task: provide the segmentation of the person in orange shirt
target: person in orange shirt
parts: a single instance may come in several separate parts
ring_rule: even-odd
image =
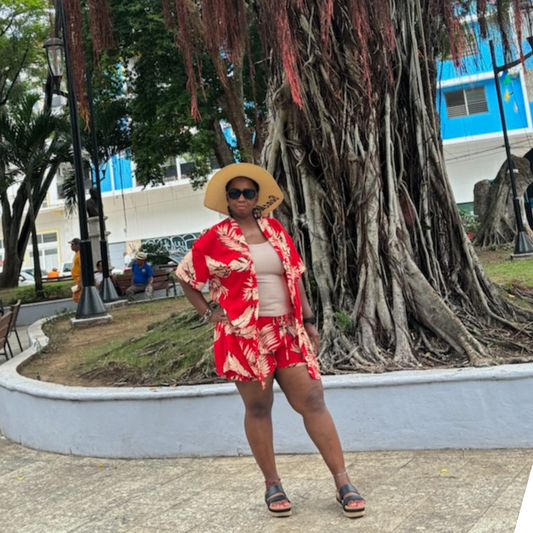
[[[75,238],[68,243],[71,244],[71,248],[75,253],[72,266],[71,273],[74,283],[72,290],[73,294],[72,296],[74,301],[78,303],[80,299],[83,286],[82,285],[81,265],[80,248],[81,241],[79,238]]]
[[[58,278],[59,276],[59,272],[57,268],[53,267],[51,271],[47,274],[47,278],[51,279],[54,278]]]

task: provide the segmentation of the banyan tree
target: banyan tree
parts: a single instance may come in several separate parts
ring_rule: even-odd
[[[486,37],[491,25],[498,27],[504,49],[510,52],[507,23],[511,11],[520,38],[521,1],[509,0],[459,2],[444,0],[163,0],[167,21],[175,28],[177,45],[183,52],[189,75],[188,89],[194,101],[201,96],[201,64],[196,60],[200,47],[219,62],[218,74],[228,92],[248,58],[250,27],[259,32],[263,46],[263,61],[267,68],[267,111],[259,162],[270,170],[286,193],[286,203],[276,214],[289,228],[307,264],[307,278],[322,333],[321,364],[325,372],[388,369],[437,365],[529,360],[525,338],[530,336],[532,314],[511,304],[487,278],[463,229],[446,174],[436,110],[436,56],[445,46],[457,63],[466,45],[461,17],[469,10],[478,17],[482,34]],[[251,149],[244,156],[253,157]]]

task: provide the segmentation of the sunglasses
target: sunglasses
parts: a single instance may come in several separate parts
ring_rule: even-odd
[[[233,200],[237,200],[241,195],[247,200],[251,200],[255,198],[258,192],[254,189],[246,189],[242,190],[235,188],[229,188],[227,192],[228,197]]]

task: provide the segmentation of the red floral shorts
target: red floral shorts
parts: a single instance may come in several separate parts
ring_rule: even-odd
[[[239,341],[239,337],[223,328],[217,331],[215,345],[215,361],[218,374],[230,380],[245,381],[262,381],[268,376],[274,373],[276,369],[280,369],[307,363],[299,346],[296,332],[295,317],[291,314],[275,317],[259,317],[257,324],[258,332],[258,353],[251,353],[242,349],[246,346]]]

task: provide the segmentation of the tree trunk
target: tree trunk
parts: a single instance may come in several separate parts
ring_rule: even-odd
[[[19,190],[12,205],[10,204],[6,193],[2,194],[2,225],[4,240],[4,261],[2,273],[0,280],[0,287],[5,288],[18,286],[19,277],[23,262],[27,241],[21,250],[19,239],[20,229],[22,221],[24,204],[26,196],[26,192],[25,187],[21,187],[24,191]]]
[[[300,66],[295,79],[279,61],[270,62],[268,134],[263,155],[265,165],[273,173],[286,193],[285,211],[278,210],[305,257],[313,303],[321,318],[322,340],[320,359],[324,372],[352,371],[356,369],[375,370],[448,364],[478,364],[488,356],[487,344],[502,341],[500,326],[518,330],[518,320],[532,315],[505,303],[485,275],[463,229],[445,171],[438,119],[435,113],[435,72],[434,53],[440,35],[429,6],[416,0],[361,1],[356,10],[351,0],[330,2],[332,13],[328,36],[330,48],[324,40],[324,13],[319,9],[287,7],[287,22]],[[276,19],[275,3],[265,3],[261,24],[273,26]],[[361,27],[371,35],[362,43]],[[372,47],[366,58],[363,47]]]
[[[26,183],[26,179],[22,181],[11,206],[6,191],[0,195],[2,207],[2,227],[4,238],[4,262],[3,269],[0,279],[0,288],[17,287],[21,269],[24,262],[24,257],[32,230],[30,208],[24,218],[24,210],[28,197],[32,197],[32,209],[34,220],[36,219],[51,183],[58,169],[60,163],[57,159],[52,161],[47,169],[45,176],[34,176],[34,181],[39,185],[28,193],[28,187]]]
[[[475,238],[475,244],[484,247],[494,246],[513,242],[517,234],[517,223],[514,208],[512,189],[507,168],[507,161],[505,161],[487,192],[486,210],[480,214],[480,227]],[[525,213],[524,194],[533,180],[528,159],[512,156],[515,181],[524,230],[531,239],[533,235]]]
[[[26,182],[28,193],[28,197],[30,200],[28,203],[28,216],[31,232],[33,258],[35,287],[35,293],[38,298],[44,295],[40,262],[40,258],[37,234],[34,205],[30,182],[30,176],[26,176]]]
[[[211,122],[211,128],[213,129],[215,136],[215,142],[213,148],[218,162],[221,168],[235,162],[233,154],[230,148],[222,131],[221,125],[219,120],[213,119]]]

